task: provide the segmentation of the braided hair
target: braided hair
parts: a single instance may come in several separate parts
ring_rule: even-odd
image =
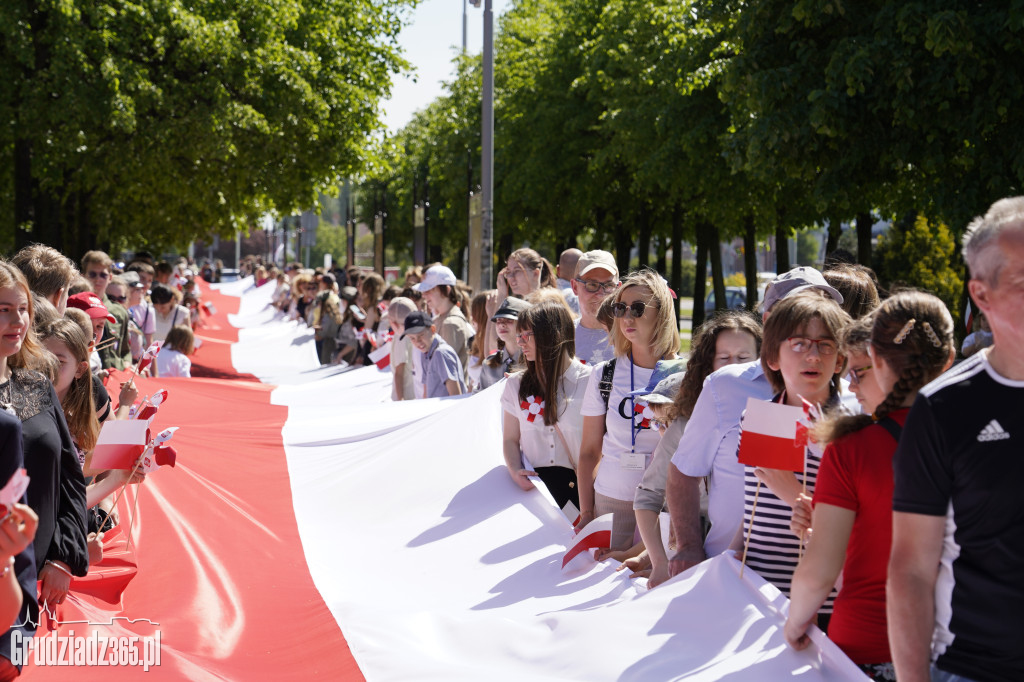
[[[850,434],[884,418],[899,409],[923,387],[943,372],[954,350],[952,318],[942,301],[930,294],[907,289],[890,297],[875,311],[871,337],[871,344],[875,357],[883,360],[899,378],[872,415],[834,416],[821,421],[815,430],[815,436],[822,445]]]

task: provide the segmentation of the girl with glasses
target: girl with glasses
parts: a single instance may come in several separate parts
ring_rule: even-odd
[[[533,486],[528,477],[536,475],[541,479],[561,509],[570,501],[578,509],[579,503],[576,470],[582,436],[581,408],[591,369],[576,360],[573,321],[564,304],[545,303],[530,307],[520,313],[516,322],[517,335],[526,363],[526,370],[512,374],[504,387],[501,400],[503,411],[503,451],[507,468],[514,482],[524,490],[530,490]]]
[[[827,413],[839,405],[841,380],[846,358],[839,352],[837,340],[840,331],[850,322],[850,318],[833,299],[815,289],[786,297],[774,305],[764,328],[761,361],[766,376],[776,394],[771,401],[802,408],[805,401]],[[793,509],[804,486],[809,494],[813,492],[822,452],[819,445],[811,441],[806,448],[805,473],[744,466],[744,517],[731,546],[742,554],[745,540],[749,536],[746,564],[788,596],[793,573],[796,568],[800,552],[800,537],[789,530]],[[831,614],[831,597],[820,610],[823,615]],[[758,498],[756,512],[752,517],[754,497]],[[758,481],[763,484],[758,492]]]
[[[870,335],[871,372],[884,398],[878,403],[866,399],[864,415],[831,417],[818,424],[814,432],[820,442],[827,444],[812,499],[801,495],[794,516],[794,527],[813,527],[813,537],[794,576],[788,620],[785,627],[786,640],[798,650],[810,643],[805,631],[842,571],[844,584],[835,600],[835,609],[827,635],[873,680],[895,680],[887,633],[886,582],[892,533],[893,461],[903,423],[917,392],[951,365],[955,352],[952,320],[943,303],[933,295],[905,290],[886,300],[875,313]]]
[[[647,386],[658,360],[675,358],[680,342],[670,291],[662,278],[654,271],[646,269],[630,274],[612,297],[611,307],[614,318],[609,337],[616,354],[613,360],[596,365],[591,375],[583,405],[583,434],[578,472],[581,528],[596,517],[609,513],[613,514],[611,550],[624,550],[632,546],[636,528],[636,519],[633,509],[634,493],[661,437],[645,406],[632,398],[629,393]]]

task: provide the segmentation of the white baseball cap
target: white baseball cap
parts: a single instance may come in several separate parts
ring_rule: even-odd
[[[455,286],[457,281],[453,271],[448,267],[441,265],[435,265],[428,269],[424,275],[423,280],[412,287],[417,291],[424,292],[434,288],[439,285]]]

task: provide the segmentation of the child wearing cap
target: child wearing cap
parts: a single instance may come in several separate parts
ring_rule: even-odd
[[[69,297],[67,303],[68,307],[80,310],[86,313],[92,326],[93,338],[90,355],[90,369],[93,374],[99,373],[102,369],[101,357],[96,348],[103,338],[106,323],[116,321],[99,298],[93,292],[83,292]]]
[[[405,330],[400,339],[408,338],[421,355],[423,371],[423,391],[426,398],[458,395],[466,391],[463,367],[455,350],[436,334],[436,327],[424,312],[415,311],[408,314],[404,323]]]
[[[484,359],[480,381],[481,389],[485,389],[501,380],[509,373],[521,365],[522,353],[516,338],[516,324],[520,313],[531,306],[528,302],[520,298],[509,297],[504,300],[491,319],[497,331],[499,342],[499,349]]]
[[[434,265],[427,270],[422,281],[412,287],[423,294],[423,299],[428,305],[434,316],[433,322],[439,334],[456,352],[463,367],[467,366],[471,341],[475,332],[460,307],[461,296],[458,289],[456,277],[450,269],[442,265]]]

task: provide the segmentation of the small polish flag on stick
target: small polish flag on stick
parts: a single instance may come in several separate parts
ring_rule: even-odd
[[[132,469],[138,459],[147,448],[149,440],[149,425],[147,421],[133,420],[112,420],[104,423],[93,452],[91,465],[95,469]]]
[[[563,570],[574,558],[590,549],[597,549],[608,548],[611,543],[612,522],[613,514],[606,514],[588,523],[575,538],[574,544],[563,556],[562,566]]]
[[[168,396],[168,389],[162,389],[156,392],[151,396],[144,398],[136,410],[131,413],[129,418],[138,420],[151,421],[155,416],[161,404],[165,401]]]
[[[800,472],[804,469],[805,447],[796,443],[797,425],[805,419],[805,414],[802,408],[749,398],[741,425],[741,436],[738,457],[740,463],[754,467]]]
[[[128,382],[129,387],[132,384],[137,374],[143,372],[154,360],[158,354],[162,345],[162,341],[154,341],[144,352],[137,366],[133,367],[133,370]]]
[[[372,351],[368,355],[369,359],[380,369],[385,369],[390,365],[391,343],[389,342],[378,348]]]
[[[797,442],[797,426],[807,418],[803,408],[749,398],[742,420],[738,458],[740,463],[753,467],[797,472],[805,470],[806,446]],[[741,561],[741,577],[744,568],[762,481],[758,479]],[[806,444],[806,426],[800,438]]]

